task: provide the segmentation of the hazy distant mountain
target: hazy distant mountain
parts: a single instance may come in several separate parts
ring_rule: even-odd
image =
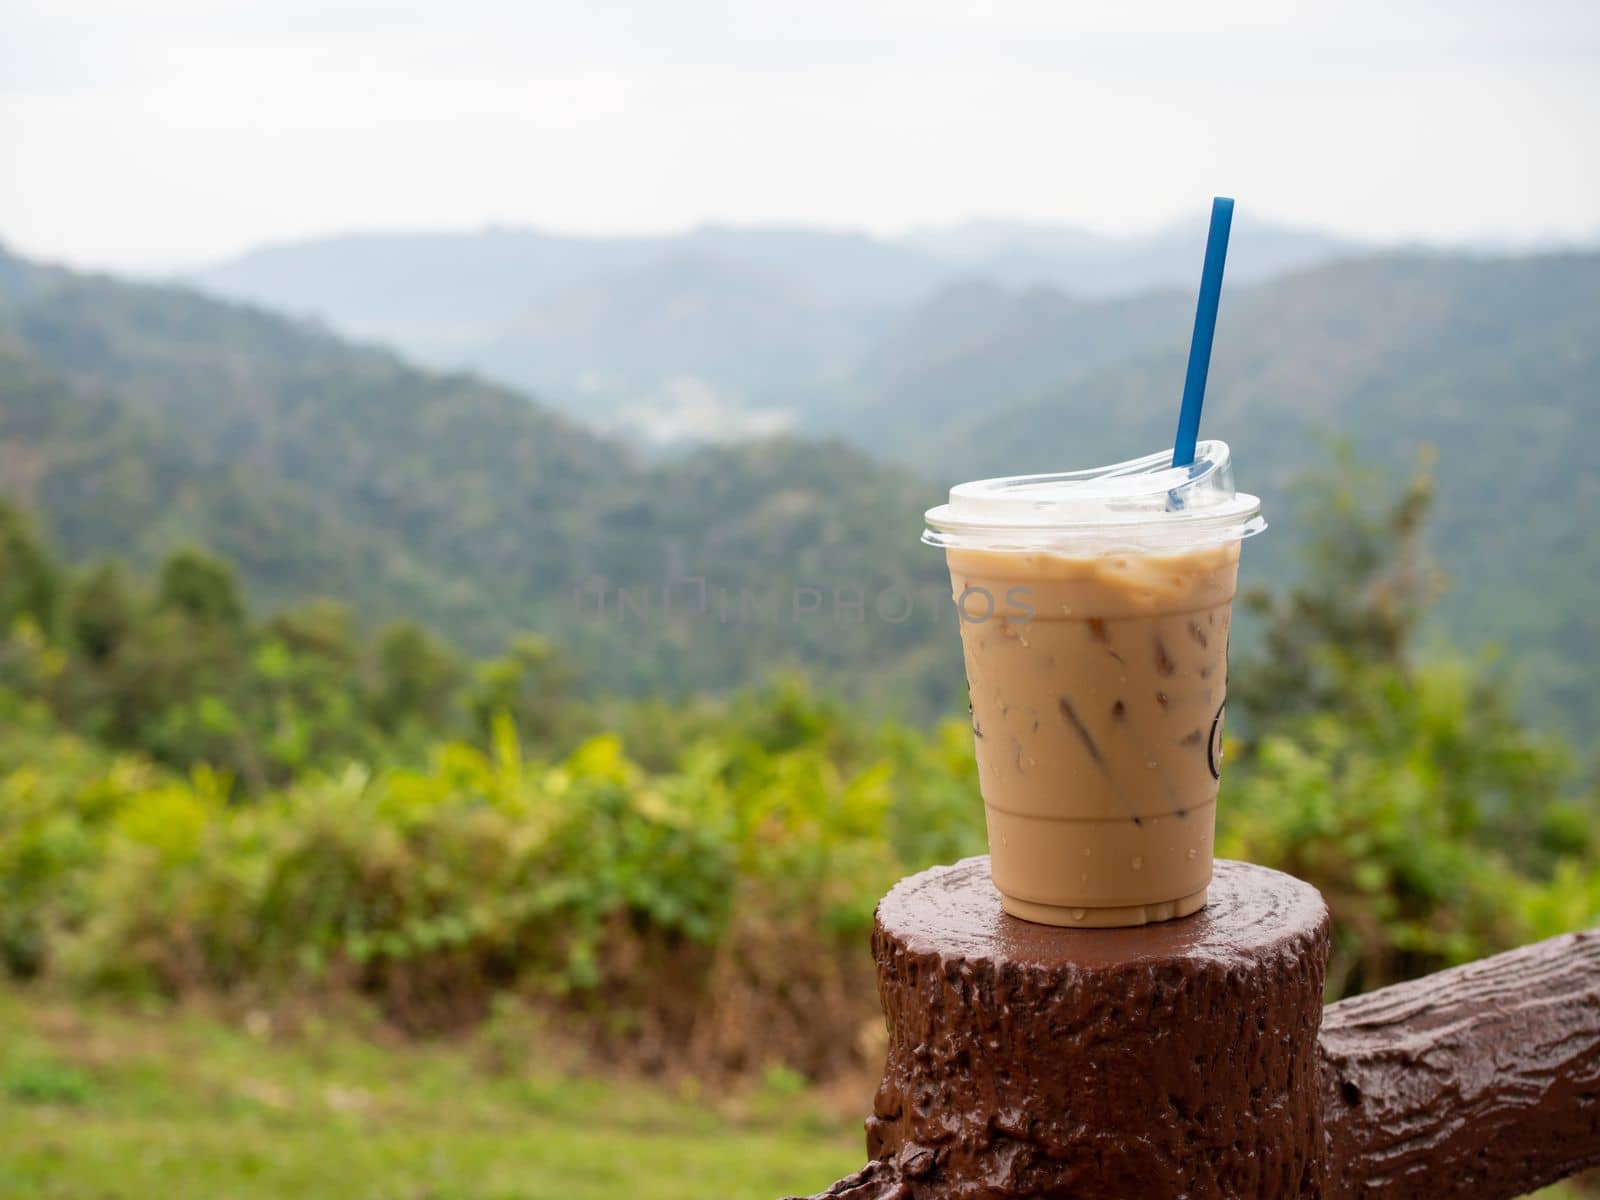
[[[903,317],[875,341],[850,378],[839,385],[828,406],[817,410],[811,424],[893,458],[916,461],[916,445],[983,418],[1000,407],[1059,386],[1085,372],[1148,349],[1170,345],[1186,335],[1193,321],[1193,299],[1175,291],[1086,303],[1049,287],[1009,288],[978,279],[945,287]]]
[[[476,368],[543,394],[564,394],[578,401],[588,422],[655,442],[731,440],[781,431],[847,373],[882,319],[876,313],[820,304],[786,277],[728,263],[702,251],[663,258],[626,271],[576,282],[526,306],[503,332],[471,349]]]
[[[865,339],[856,368],[818,417],[912,466],[927,483],[835,443],[781,440],[709,449],[653,464],[518,395],[461,375],[425,371],[282,319],[184,292],[35,269],[0,255],[0,337],[12,347],[0,370],[0,487],[47,510],[54,535],[74,548],[118,548],[145,558],[188,536],[213,542],[244,561],[254,587],[275,597],[334,590],[374,614],[416,610],[480,650],[514,626],[548,630],[606,687],[723,687],[790,660],[849,690],[950,701],[959,677],[948,625],[929,608],[907,623],[834,621],[832,589],[938,588],[939,558],[916,543],[922,510],[954,479],[1109,462],[1168,444],[1182,379],[1190,300],[1182,291],[1098,302],[978,281],[948,285]],[[1371,459],[1403,466],[1424,441],[1439,447],[1436,551],[1455,581],[1442,616],[1463,646],[1501,641],[1532,684],[1539,713],[1592,733],[1600,640],[1600,469],[1587,437],[1600,406],[1600,253],[1497,259],[1406,253],[1335,263],[1225,294],[1204,429],[1234,443],[1241,485],[1262,494],[1275,529],[1250,547],[1250,579],[1283,578],[1294,558],[1294,480],[1326,460],[1323,431],[1348,433]],[[546,309],[538,336],[554,355],[599,325],[631,330],[638,371],[677,369],[680,344],[703,338],[698,360],[732,374],[736,343],[771,338],[763,352],[796,370],[831,337],[783,328],[815,319],[811,300],[760,270],[685,254],[618,272],[619,287],[567,284],[569,300]],[[573,585],[659,589],[665,579],[704,580],[711,594],[796,597],[826,612],[754,623],[659,613],[654,622],[594,623],[573,610]]]
[[[598,275],[637,267],[667,250],[662,239],[600,239],[555,237],[529,230],[496,228],[469,234],[349,234],[274,245],[255,250],[193,275],[192,282],[220,295],[263,305],[291,315],[314,317],[346,336],[382,341],[425,362],[446,362],[501,330],[531,303]]]
[[[1075,299],[1119,297],[1165,288],[1193,294],[1205,233],[1197,224],[1149,237],[1115,239],[1050,227],[986,223],[898,239],[804,229],[703,227],[682,235],[610,239],[557,237],[527,230],[495,229],[473,234],[355,235],[267,247],[197,274],[194,281],[210,291],[318,319],[346,335],[382,341],[427,364],[469,368],[538,393],[560,410],[646,440],[713,440],[791,427],[832,427],[837,412],[881,391],[873,346],[877,334],[905,337],[941,290],[970,279],[1012,287],[1047,286]],[[1230,278],[1239,284],[1359,249],[1340,239],[1242,222],[1230,260]]]
[[[906,244],[996,281],[1017,286],[1051,285],[1079,297],[1117,296],[1173,287],[1192,293],[1197,284],[1207,225],[1195,219],[1149,235],[1109,236],[1055,226],[996,221],[972,222],[946,229],[917,232],[903,239]],[[1242,216],[1234,223],[1226,274],[1233,285],[1247,285],[1334,259],[1369,253],[1373,247],[1335,235],[1274,225]]]
[[[739,228],[705,225],[680,238],[685,249],[754,270],[773,278],[785,280],[800,294],[817,304],[846,307],[875,306],[894,308],[913,303],[951,277],[951,265],[940,256],[927,254],[902,243],[864,234],[796,228]]]
[[[528,230],[496,229],[477,234],[351,235],[265,248],[197,274],[194,281],[209,291],[318,319],[347,335],[384,342],[426,363],[475,369],[511,385],[538,391],[558,407],[593,423],[655,440],[712,440],[771,432],[793,424],[892,316],[952,276],[947,263],[866,235],[798,229],[736,229],[710,226],[677,236],[606,239],[555,237]]]

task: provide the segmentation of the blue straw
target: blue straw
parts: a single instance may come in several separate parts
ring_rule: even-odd
[[[1219,304],[1234,203],[1231,198],[1216,197],[1213,204],[1193,334],[1175,443],[1173,467],[1189,466],[1194,461],[1200,421]]]

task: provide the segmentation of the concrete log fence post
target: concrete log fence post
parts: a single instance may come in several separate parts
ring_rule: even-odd
[[[1311,885],[1262,867],[1218,860],[1208,907],[1191,918],[1131,929],[1060,930],[1016,920],[1002,913],[983,857],[903,879],[877,908],[873,944],[889,1038],[886,1068],[867,1125],[868,1165],[811,1200],[1244,1200],[1379,1200],[1513,1197],[1600,1162],[1600,933],[1571,935],[1322,1009],[1329,932],[1327,907]]]

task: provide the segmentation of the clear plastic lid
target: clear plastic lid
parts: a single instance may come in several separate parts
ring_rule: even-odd
[[[1171,449],[1115,465],[1079,471],[990,479],[959,484],[951,489],[948,503],[927,511],[923,542],[946,548],[1013,550],[1056,550],[1070,553],[1181,548],[1242,539],[1266,529],[1258,497],[1235,491],[1228,445],[1218,439],[1199,443],[1193,465],[1174,468]]]

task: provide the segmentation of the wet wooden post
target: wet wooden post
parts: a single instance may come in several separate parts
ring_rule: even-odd
[[[1028,1197],[1086,1200],[1260,1198],[1484,1200],[1516,1196],[1600,1162],[1600,933],[1573,934],[1323,1008],[1321,998],[1328,943],[1328,911],[1314,887],[1266,868],[1219,860],[1207,909],[1191,918],[1131,930],[1058,930],[1003,915],[982,857],[902,880],[879,905],[872,942],[890,1038],[886,1069],[867,1123],[868,1165],[812,1200],[1006,1200]]]

